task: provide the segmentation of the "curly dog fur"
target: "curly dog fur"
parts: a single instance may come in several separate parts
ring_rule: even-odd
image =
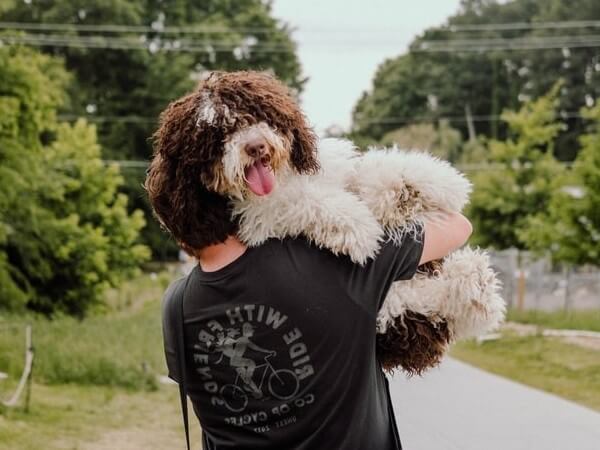
[[[155,150],[145,185],[157,218],[185,250],[193,254],[199,249],[225,240],[228,235],[235,234],[252,247],[268,239],[303,235],[316,245],[346,255],[359,265],[376,256],[382,241],[387,237],[399,242],[410,234],[417,235],[423,222],[439,220],[446,213],[461,210],[468,200],[471,184],[447,163],[420,152],[402,152],[396,149],[371,150],[361,155],[349,141],[330,139],[318,142],[293,97],[280,82],[268,74],[253,72],[214,72],[204,79],[194,92],[170,104],[161,116],[159,130],[154,134]],[[422,266],[413,280],[394,282],[377,318],[377,338],[378,354],[383,367],[389,371],[399,366],[410,374],[418,374],[438,364],[454,340],[483,333],[498,325],[504,314],[504,303],[498,294],[499,284],[484,252],[464,248],[444,259]]]
[[[257,72],[213,72],[201,82],[195,91],[169,104],[160,117],[158,130],[154,134],[154,157],[151,163],[145,185],[156,216],[182,247],[191,253],[206,246],[224,241],[228,236],[237,233],[237,222],[232,219],[232,204],[228,196],[232,181],[225,176],[223,163],[224,143],[238,131],[261,122],[278,131],[288,150],[285,154],[290,166],[299,174],[313,173],[319,169],[316,152],[316,137],[294,99],[282,83],[267,73]]]

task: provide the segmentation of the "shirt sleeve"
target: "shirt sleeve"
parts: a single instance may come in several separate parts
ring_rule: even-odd
[[[168,377],[179,383],[180,379],[179,372],[179,367],[177,359],[177,329],[174,322],[176,318],[173,313],[172,302],[175,301],[174,295],[178,290],[179,285],[184,282],[184,279],[179,279],[170,284],[164,295],[162,303],[162,327],[165,358],[168,371]]]
[[[406,233],[400,242],[393,240],[389,237],[385,238],[378,255],[363,266],[353,265],[349,277],[349,288],[352,297],[371,313],[377,314],[391,286],[394,281],[407,280],[411,279],[416,273],[423,251],[425,235],[423,227],[419,226],[414,233]]]

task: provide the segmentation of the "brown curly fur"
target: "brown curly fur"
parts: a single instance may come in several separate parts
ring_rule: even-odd
[[[264,72],[242,71],[238,72],[214,72],[201,82],[195,91],[171,103],[161,114],[159,127],[154,136],[154,156],[144,185],[157,218],[185,250],[192,253],[209,245],[224,242],[227,237],[237,232],[238,225],[231,217],[231,201],[225,196],[211,189],[222,167],[224,144],[228,136],[245,127],[264,122],[279,133],[289,144],[290,151],[289,158],[290,165],[297,173],[312,173],[319,169],[316,154],[316,137],[287,87],[274,77]],[[217,114],[210,123],[198,120],[198,111],[208,97]]]
[[[231,217],[232,206],[229,197],[214,191],[221,183],[216,181],[222,176],[224,147],[227,138],[243,128],[263,122],[280,134],[287,142],[289,165],[299,173],[309,173],[319,170],[316,155],[316,138],[294,99],[284,85],[269,74],[257,72],[214,72],[201,82],[195,91],[171,103],[160,116],[160,125],[154,136],[154,154],[145,184],[155,215],[185,250],[192,254],[206,246],[224,241],[228,236],[237,233],[238,225]],[[386,334],[377,336],[377,351],[384,368],[389,371],[399,366],[411,374],[419,374],[440,362],[450,340],[446,322],[433,323],[424,316],[408,311],[401,322],[397,319],[395,325],[389,328]],[[199,120],[199,109],[203,107],[208,98],[216,114],[210,122]],[[420,268],[423,272],[433,274],[438,267],[434,262]]]
[[[389,327],[384,334],[377,334],[376,340],[378,357],[384,370],[392,371],[400,366],[408,375],[420,375],[427,370],[436,366],[440,363],[447,350],[451,338],[447,322],[442,320],[436,323],[432,322],[432,319],[423,315],[409,310],[401,317],[397,317],[393,325]]]

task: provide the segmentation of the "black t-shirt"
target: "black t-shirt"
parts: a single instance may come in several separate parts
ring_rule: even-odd
[[[257,248],[248,248],[240,258],[216,272],[203,272],[198,264],[191,273],[184,297],[184,314],[188,392],[203,431],[205,450],[236,449],[365,449],[384,450],[400,448],[386,380],[376,356],[375,331],[377,313],[393,281],[412,278],[422,254],[422,236],[416,239],[407,236],[401,246],[388,242],[383,245],[378,257],[362,267],[354,264],[345,256],[337,257],[328,251],[319,249],[301,238],[269,241]],[[166,292],[163,304],[163,328],[166,357],[170,378],[179,381],[174,329],[166,312],[176,284],[186,282],[184,278],[173,283]]]

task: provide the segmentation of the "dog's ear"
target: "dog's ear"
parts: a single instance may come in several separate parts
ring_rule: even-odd
[[[154,156],[149,169],[145,184],[154,212],[160,222],[183,247],[190,249],[199,249],[215,243],[223,242],[227,237],[237,231],[237,225],[231,218],[231,207],[227,199],[220,195],[207,190],[201,179],[212,176],[214,163],[219,160],[221,145],[215,145],[216,141],[220,144],[222,137],[219,130],[215,128],[209,128],[203,123],[197,124],[197,110],[200,99],[196,92],[170,104],[161,115],[159,128],[154,135]]]
[[[194,167],[184,167],[177,161],[173,159],[165,159],[156,154],[151,164],[145,182],[145,186],[155,215],[161,224],[189,254],[193,248],[197,250],[213,244],[224,242],[229,235],[236,234],[238,229],[237,221],[232,221],[232,212],[230,203],[225,197],[207,190],[201,182]]]
[[[292,149],[290,157],[292,165],[298,173],[307,174],[316,173],[320,168],[318,160],[317,147],[317,138],[312,129],[307,124],[305,117],[299,112],[298,117],[294,122],[295,128],[293,128],[293,140]]]

